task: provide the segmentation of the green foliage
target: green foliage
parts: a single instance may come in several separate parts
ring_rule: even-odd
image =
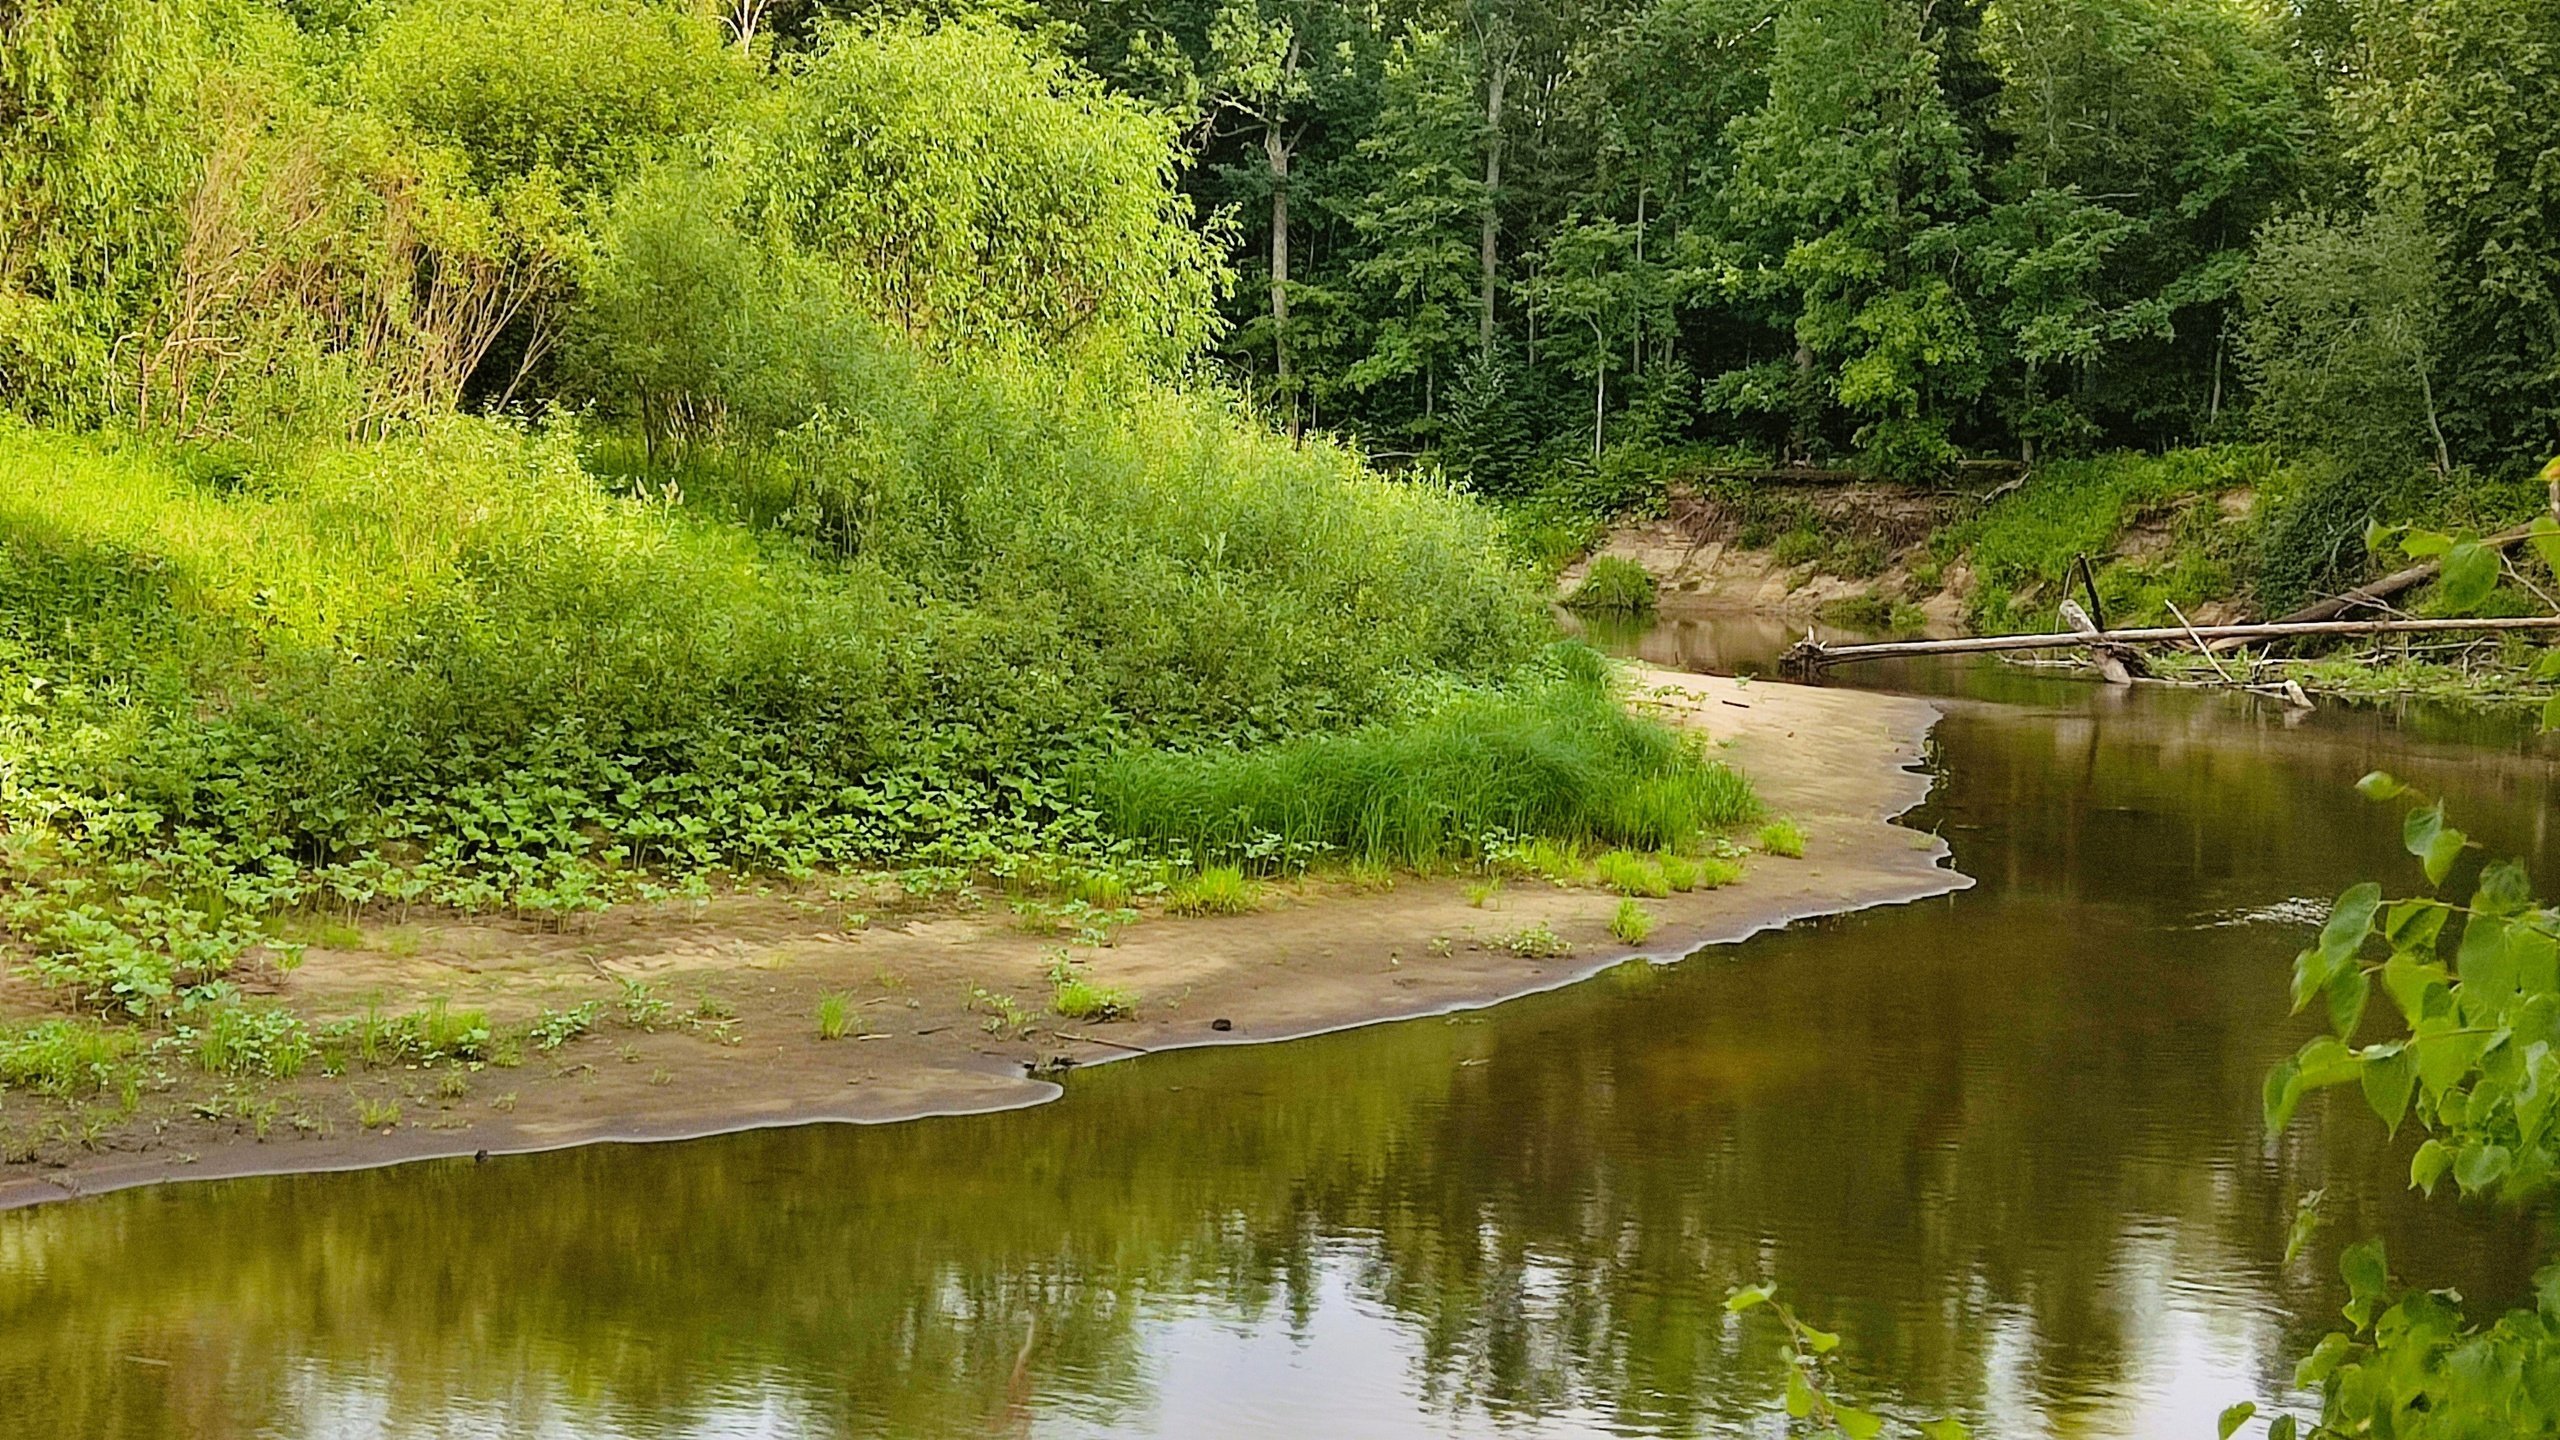
[[[658,0],[403,0],[374,31],[357,69],[363,92],[399,124],[461,158],[483,186],[545,172],[562,178],[575,190],[603,190],[653,150],[713,126],[745,90],[749,72],[744,56],[727,45],[718,23],[702,8]]]
[[[1762,1312],[1777,1320],[1787,1339],[1787,1370],[1782,1404],[1790,1420],[1812,1426],[1811,1433],[1835,1440],[1873,1440],[1884,1431],[1886,1421],[1881,1415],[1852,1406],[1839,1397],[1829,1368],[1841,1343],[1837,1333],[1823,1331],[1805,1322],[1787,1302],[1776,1299],[1773,1283],[1739,1288],[1726,1298],[1725,1309],[1730,1316]],[[1969,1432],[1959,1419],[1948,1417],[1919,1423],[1915,1428],[1924,1440],[1964,1440]]]
[[[2413,1123],[2424,1138],[2411,1158],[2410,1183],[2432,1195],[2448,1176],[2461,1193],[2521,1200],[2549,1193],[2560,1173],[2560,919],[2537,903],[2522,864],[2496,861],[2479,869],[2465,904],[2425,895],[2389,901],[2378,884],[2359,884],[2338,898],[2317,942],[2298,956],[2292,985],[2296,1011],[2318,1005],[2329,1027],[2267,1076],[2264,1105],[2270,1130],[2282,1130],[2311,1090],[2352,1084],[2389,1130]],[[2449,1293],[2394,1286],[2378,1239],[2347,1248],[2340,1265],[2350,1293],[2347,1330],[2324,1337],[2297,1369],[2296,1384],[2318,1390],[2324,1404],[2315,1433],[2439,1436],[2542,1433],[2560,1421],[2560,1405],[2528,1378],[2560,1364],[2560,1269],[2540,1278],[2540,1304],[2475,1327]],[[2436,803],[2410,805],[2402,835],[2431,888],[2441,890],[2472,845]],[[2379,803],[2412,798],[2407,785],[2378,771],[2359,782],[2358,790]],[[2370,1012],[2386,1016],[2387,1037],[2357,1044]]]
[[[131,1091],[139,1083],[138,1058],[143,1038],[129,1027],[113,1027],[76,1019],[49,1019],[18,1030],[0,1030],[0,1091],[15,1088],[61,1098],[80,1098],[105,1090]]]
[[[1585,576],[1563,603],[1573,609],[1638,614],[1650,613],[1656,606],[1658,587],[1654,577],[1638,563],[1618,556],[1603,555],[1594,558]]]
[[[1080,791],[1112,833],[1137,838],[1173,854],[1265,867],[1296,866],[1322,854],[1419,866],[1478,857],[1506,835],[1533,835],[1660,848],[1686,843],[1708,827],[1739,823],[1757,812],[1746,781],[1701,756],[1692,740],[1627,714],[1618,704],[1598,656],[1571,648],[1558,675],[1501,692],[1463,693],[1416,719],[1244,753],[1133,752],[1092,768],[1080,780]]]
[[[1622,898],[1613,913],[1610,925],[1610,934],[1624,944],[1641,945],[1653,930],[1654,917],[1632,898]]]
[[[817,1033],[822,1040],[837,1040],[860,1032],[860,1022],[853,1009],[853,998],[845,992],[830,992],[819,999],[815,1014]]]
[[[1757,831],[1756,844],[1762,853],[1793,859],[1801,859],[1805,849],[1805,837],[1800,827],[1790,820],[1779,819],[1765,824]]]
[[[2158,457],[2122,455],[2044,465],[2021,489],[1941,533],[1936,542],[1944,554],[1964,553],[1975,571],[1977,590],[1970,604],[1977,615],[1995,623],[2011,622],[2021,593],[2030,593],[2048,610],[2060,597],[2059,586],[2075,555],[2104,559],[2128,527],[2145,516],[2174,512],[2181,505],[2197,506],[2207,524],[2213,522],[2213,500],[2221,493],[2264,482],[2270,459],[2262,450],[2238,447],[2177,451]],[[2183,604],[2199,596],[2170,595]],[[2122,598],[2135,598],[2128,585]]]
[[[753,159],[747,212],[840,268],[859,308],[940,346],[1082,351],[1090,358],[1126,358],[1165,373],[1180,367],[1209,337],[1221,279],[1211,240],[1193,228],[1190,203],[1175,185],[1179,163],[1170,119],[1097,86],[1007,28],[984,22],[825,27],[815,48],[790,69],[778,117]]]
[[[318,1049],[309,1027],[296,1016],[282,1009],[229,1005],[216,1008],[195,1039],[195,1061],[210,1074],[235,1077],[254,1076],[289,1080],[302,1071]]]
[[[2307,213],[2275,223],[2261,236],[2247,284],[2248,317],[2239,349],[2257,394],[2256,423],[2269,436],[2298,444],[2331,445],[2356,468],[2392,474],[2430,460],[2443,470],[2452,468],[2434,394],[2443,314],[2436,239],[2413,214],[2380,211],[2357,220]]]

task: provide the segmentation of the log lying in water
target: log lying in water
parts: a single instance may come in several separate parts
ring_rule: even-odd
[[[2441,562],[2430,559],[2312,604],[2267,623],[2303,623],[2333,619],[2359,608],[2383,609],[2380,602],[2415,587],[2437,576]],[[2483,538],[2481,544],[2504,551],[2527,539],[2532,532],[2528,525]],[[2212,644],[2213,651],[2225,651],[2243,642],[2239,640],[2223,640]]]
[[[1809,637],[1787,651],[1782,663],[1791,670],[1809,672],[1848,662],[1914,656],[2082,648],[2094,645],[2175,644],[2228,640],[2241,642],[2310,636],[2430,633],[2560,631],[2560,615],[2520,617],[2476,617],[2443,619],[2321,620],[2037,633],[1829,646]]]

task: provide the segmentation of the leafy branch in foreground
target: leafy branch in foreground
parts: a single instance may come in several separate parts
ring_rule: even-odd
[[[1839,1336],[1807,1324],[1788,1304],[1775,1298],[1775,1285],[1765,1283],[1735,1290],[1727,1299],[1725,1309],[1733,1315],[1764,1308],[1784,1329],[1789,1353],[1784,1405],[1789,1418],[1811,1427],[1807,1433],[1832,1440],[1872,1440],[1884,1432],[1887,1422],[1881,1414],[1852,1406],[1835,1397],[1826,1366],[1839,1344]],[[1918,1423],[1914,1429],[1927,1440],[1966,1440],[1967,1428],[1954,1416]]]
[[[2387,901],[2379,884],[2357,884],[2338,899],[2317,942],[2298,956],[2292,985],[2296,1013],[2322,1001],[2331,1027],[2272,1070],[2263,1089],[2269,1130],[2282,1131],[2309,1090],[2353,1084],[2390,1131],[2414,1122],[2426,1137],[2413,1156],[2410,1183],[2432,1195],[2448,1173],[2462,1194],[2522,1203],[2547,1197],[2560,1169],[2560,913],[2537,903],[2522,865],[2508,860],[2484,866],[2466,905],[2427,895]],[[2548,1434],[2560,1431],[2560,1264],[2537,1276],[2536,1302],[2480,1327],[2465,1321],[2457,1292],[2395,1287],[2379,1238],[2348,1246],[2340,1266],[2351,1297],[2343,1312],[2350,1328],[2326,1335],[2296,1369],[2296,1384],[2320,1390],[2323,1412],[2303,1433],[2315,1437],[2388,1436],[2398,1440],[2444,1440]],[[2471,843],[2435,801],[2411,806],[2402,837],[2432,887],[2441,887]],[[2355,1042],[2377,983],[2399,1018],[2395,1036],[2359,1046]],[[2398,779],[2377,771],[2358,784],[2376,802],[2419,798]],[[2224,1413],[2225,1440],[2257,1413],[2246,1403]],[[2270,1440],[2293,1440],[2297,1417],[2280,1414],[2270,1421]]]

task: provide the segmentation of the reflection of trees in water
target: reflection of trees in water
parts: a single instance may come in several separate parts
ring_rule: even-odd
[[[1215,1315],[1308,1328],[1328,1269],[1395,1314],[1415,1339],[1418,1389],[1432,1407],[1534,1415],[1575,1404],[1670,1433],[1766,1407],[1778,1380],[1774,1337],[1723,1315],[1729,1288],[1772,1276],[1847,1343],[1861,1391],[1976,1411],[2001,1344],[2029,1349],[2038,1410],[2122,1390],[2158,1317],[2153,1255],[2233,1292],[2225,1303],[2314,1317],[2282,1337],[2291,1354],[2333,1309],[2331,1251],[2275,1273],[2295,1194],[2332,1185],[2333,1241],[2384,1230],[2400,1269],[2493,1301],[2531,1270],[2524,1227],[2474,1213],[2422,1219],[2396,1182],[2404,1159],[2362,1121],[2301,1128],[2271,1151],[2256,1123],[2258,1079],[2292,1034],[2270,1030],[2294,937],[2265,927],[2175,928],[2198,909],[2310,892],[2389,863],[2389,842],[2338,784],[2136,726],[2091,737],[1964,723],[1945,737],[1965,793],[1935,810],[1986,891],[1796,932],[1662,973],[1644,968],[1479,1018],[1413,1024],[1268,1050],[1162,1058],[1080,1074],[1069,1102],[1032,1112],[864,1131],[781,1131],[692,1146],[588,1149],[532,1159],[167,1189],[0,1217],[0,1403],[78,1436],[309,1434],[353,1394],[420,1432],[463,1405],[596,1430],[679,1431],[740,1403],[772,1404],[814,1433],[989,1434],[1026,1424],[1025,1392],[1097,1415],[1147,1402],[1143,1322],[1186,1296]],[[2483,830],[2523,817],[2465,802]]]

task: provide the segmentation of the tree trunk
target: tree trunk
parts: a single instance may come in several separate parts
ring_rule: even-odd
[[[1264,143],[1272,185],[1270,260],[1270,303],[1274,335],[1275,380],[1279,393],[1287,397],[1289,409],[1288,432],[1294,441],[1302,435],[1297,399],[1292,388],[1289,347],[1289,312],[1290,222],[1289,189],[1293,146],[1285,131],[1286,108],[1276,102],[1265,126]],[[1293,31],[1284,62],[1283,77],[1294,77],[1300,56],[1299,41]]]
[[[1270,260],[1270,311],[1273,322],[1275,370],[1277,391],[1289,400],[1291,435],[1297,435],[1296,402],[1291,386],[1288,326],[1289,238],[1290,219],[1288,189],[1290,155],[1278,124],[1266,129],[1265,146],[1272,177]]]
[[[1490,362],[1495,334],[1495,306],[1498,265],[1498,209],[1502,154],[1501,116],[1508,65],[1508,55],[1493,59],[1487,87],[1484,194],[1480,236],[1480,358]]]

